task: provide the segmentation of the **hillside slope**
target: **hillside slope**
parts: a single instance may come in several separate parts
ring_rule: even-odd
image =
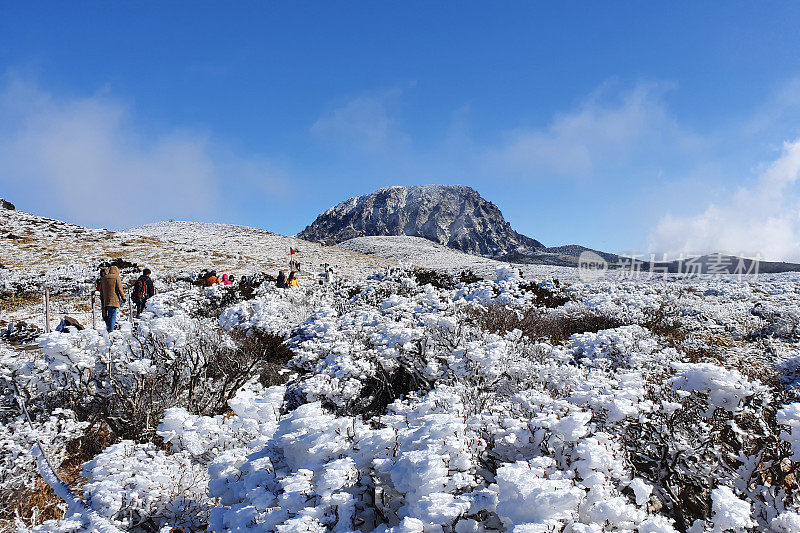
[[[242,273],[265,270],[285,269],[288,263],[290,247],[300,251],[296,257],[305,272],[312,272],[324,263],[330,264],[340,272],[349,275],[364,275],[376,269],[393,266],[395,262],[322,245],[252,227],[224,224],[174,221],[150,224],[128,229],[122,234],[134,237],[154,238],[191,253],[199,253],[211,259],[212,266]]]
[[[459,251],[420,237],[400,236],[372,236],[355,238],[338,244],[338,248],[387,259],[392,259],[407,264],[433,269],[454,272],[465,270],[471,270],[475,273],[482,276],[493,276],[497,267],[504,265],[504,263],[491,259]]]
[[[59,315],[70,314],[85,324],[91,319],[88,303],[100,263],[116,260],[151,269],[158,285],[160,279],[177,277],[206,269],[211,269],[239,276],[263,272],[274,274],[288,265],[290,247],[302,250],[297,257],[302,267],[301,279],[315,279],[320,264],[329,263],[335,267],[339,275],[360,277],[375,270],[396,265],[393,261],[308,242],[258,229],[232,225],[183,222],[160,222],[120,232],[88,228],[19,211],[0,209],[0,327],[4,320],[41,320],[41,289],[48,286],[53,296],[51,311],[53,320]],[[123,283],[128,288],[138,274],[138,268],[123,269]]]

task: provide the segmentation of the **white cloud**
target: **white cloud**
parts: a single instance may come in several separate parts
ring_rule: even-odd
[[[762,171],[758,178],[752,185],[740,188],[722,203],[711,203],[702,213],[684,217],[667,214],[658,223],[650,235],[650,250],[676,255],[682,253],[704,253],[716,251],[753,256],[759,254],[766,259],[800,261],[800,195],[795,186],[800,174],[800,140],[784,143],[782,155]]]
[[[313,124],[310,130],[313,137],[322,142],[340,148],[350,150],[355,149],[368,153],[376,153],[407,142],[407,137],[399,131],[397,123],[389,113],[390,102],[402,93],[399,89],[381,93],[361,95],[328,112]]]
[[[797,123],[800,118],[800,77],[794,77],[779,86],[752,115],[745,120],[740,128],[743,134],[757,138],[774,132],[776,128],[782,129],[788,127],[797,131]]]
[[[79,98],[58,98],[25,81],[13,78],[0,93],[0,183],[5,195],[23,209],[28,205],[35,206],[37,213],[91,226],[121,227],[166,218],[214,218],[224,206],[224,180],[236,183],[240,175],[253,180],[258,172],[266,179],[282,180],[281,176],[258,159],[238,156],[213,143],[206,133],[177,129],[154,134],[143,129],[133,121],[130,108],[119,100],[97,95]]]
[[[484,157],[486,167],[524,178],[545,180],[560,179],[587,179],[603,173],[628,170],[635,164],[653,165],[666,158],[698,150],[703,143],[700,137],[682,129],[666,111],[661,98],[668,86],[661,84],[640,84],[613,101],[606,98],[607,87],[602,87],[581,104],[576,111],[555,116],[547,127],[539,129],[521,129],[511,132],[501,146],[487,149]]]

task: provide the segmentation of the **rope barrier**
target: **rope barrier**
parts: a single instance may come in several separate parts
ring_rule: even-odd
[[[122,531],[92,509],[71,490],[58,474],[41,443],[15,379],[12,378],[13,390],[17,401],[30,427],[36,443],[32,450],[34,456],[36,460],[39,473],[52,489],[56,495],[67,503],[69,510],[82,516],[89,522],[92,531],[96,531],[100,533],[122,533]]]
[[[49,315],[44,318],[45,324],[48,320],[50,315],[55,315],[58,324],[59,322],[58,317],[71,317],[77,320],[84,328],[96,330],[100,327],[100,329],[105,329],[105,324],[100,316],[102,313],[102,305],[96,290],[91,292],[88,301],[89,310],[76,310],[74,302],[69,302],[59,306],[55,312],[51,309]],[[119,307],[117,318],[117,322],[129,322],[133,325],[136,319],[134,307],[131,296],[132,293],[127,295],[126,304]],[[29,316],[27,320],[36,319],[38,315]]]

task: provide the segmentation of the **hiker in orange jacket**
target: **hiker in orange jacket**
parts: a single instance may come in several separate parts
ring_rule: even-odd
[[[217,276],[216,271],[211,271],[206,279],[205,278],[204,286],[209,287],[219,283],[219,279]]]

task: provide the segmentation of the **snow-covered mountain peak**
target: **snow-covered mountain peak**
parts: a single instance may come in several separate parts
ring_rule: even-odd
[[[503,217],[497,206],[481,197],[477,191],[465,185],[435,185],[396,186],[386,187],[369,194],[351,198],[329,209],[297,236],[304,239],[329,244],[336,244],[353,238],[367,236],[418,236],[469,253],[493,257],[501,257],[511,253],[523,253],[536,251],[545,248],[540,242],[517,233]]]

